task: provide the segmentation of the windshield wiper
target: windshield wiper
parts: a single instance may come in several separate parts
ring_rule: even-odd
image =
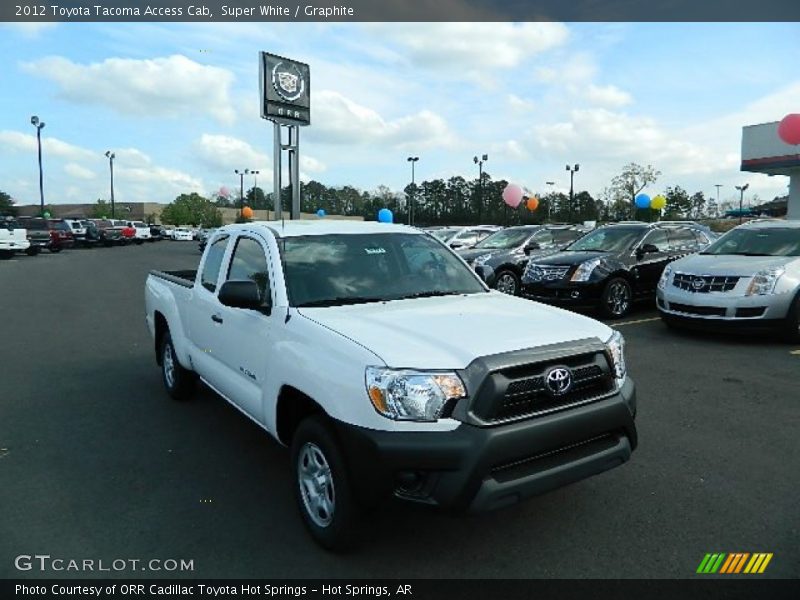
[[[575,249],[567,248],[566,251],[587,252],[608,252],[610,251],[606,250],[598,248],[589,248]]]
[[[701,252],[700,255],[734,256],[754,256],[752,257],[776,256],[771,254],[765,253],[759,253],[737,252],[714,253],[706,252]]]
[[[298,308],[305,307],[322,307],[354,304],[378,302],[382,302],[387,300],[386,298],[376,297],[349,296],[347,297],[338,297],[326,299],[314,300],[297,305]]]
[[[400,297],[395,299],[409,299],[416,298],[435,297],[455,295],[459,295],[463,292],[445,291],[434,291],[426,291],[418,292]]]

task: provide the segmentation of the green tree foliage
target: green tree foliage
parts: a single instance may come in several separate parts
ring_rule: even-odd
[[[17,216],[17,209],[14,205],[14,202],[10,195],[5,192],[0,191],[0,215],[6,215]]]
[[[93,218],[112,218],[111,206],[110,203],[102,199],[98,199],[95,205],[91,208],[89,217]]]
[[[196,193],[178,195],[174,201],[165,207],[161,214],[162,223],[176,225],[187,225],[209,227],[219,227],[222,223],[222,217],[218,208],[208,199],[203,197]]]
[[[679,186],[672,186],[667,188],[665,192],[666,204],[664,211],[664,219],[680,219],[689,216],[692,208],[692,201],[687,192]]]

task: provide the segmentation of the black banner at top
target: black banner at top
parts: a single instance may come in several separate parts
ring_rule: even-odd
[[[407,22],[560,21],[575,22],[800,22],[800,2],[793,0],[505,0],[367,0],[80,0],[8,0],[0,3],[0,21],[17,22],[57,21],[110,22],[145,22],[162,21],[185,22],[253,22],[260,21],[283,22],[301,21],[334,22]]]

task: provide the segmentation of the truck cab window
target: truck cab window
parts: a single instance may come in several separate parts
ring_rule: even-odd
[[[201,276],[201,283],[203,287],[212,292],[216,291],[216,286],[228,241],[228,236],[224,236],[215,241],[209,248]]]
[[[257,283],[262,301],[267,301],[271,295],[266,257],[262,246],[255,239],[248,237],[240,237],[236,243],[226,281],[234,281],[251,280]]]

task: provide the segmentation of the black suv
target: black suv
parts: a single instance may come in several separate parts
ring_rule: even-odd
[[[578,239],[583,233],[576,228],[569,226],[552,226],[530,225],[510,227],[493,233],[468,249],[458,249],[457,253],[484,279],[489,286],[508,294],[519,295],[521,291],[521,279],[526,265],[531,258],[553,253]]]
[[[570,245],[564,251],[544,257],[530,259],[522,279],[523,293],[533,299],[563,306],[598,307],[604,316],[618,319],[628,314],[634,301],[654,297],[657,283],[666,264],[685,255],[700,251],[712,241],[707,229],[692,222],[664,222],[652,223],[624,222],[598,228]]]

